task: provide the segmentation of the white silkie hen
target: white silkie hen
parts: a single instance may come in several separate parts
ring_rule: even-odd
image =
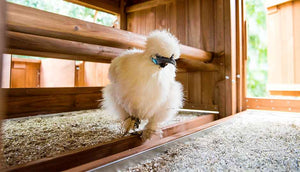
[[[110,113],[117,114],[124,122],[123,128],[125,136],[130,130],[134,131],[139,128],[140,120],[149,120],[143,131],[141,136],[143,140],[147,140],[154,134],[161,134],[160,123],[165,121],[175,116],[178,111],[183,105],[183,95],[182,86],[179,82],[175,81],[176,64],[175,59],[178,59],[180,55],[179,41],[167,31],[153,31],[148,37],[146,43],[146,48],[144,51],[140,50],[129,50],[113,60],[110,66],[109,73],[109,78],[111,83],[104,88],[103,93],[104,100],[102,105],[106,111],[107,109]]]

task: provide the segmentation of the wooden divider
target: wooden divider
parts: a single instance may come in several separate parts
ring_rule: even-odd
[[[7,169],[7,171],[60,171],[80,165],[102,158],[124,151],[132,149],[132,148],[140,146],[146,144],[141,141],[138,135],[132,135],[115,140],[105,143],[103,143],[85,148],[68,152],[63,154],[52,157],[42,159],[18,166]],[[214,117],[213,113],[208,115],[204,115],[192,120],[186,121],[176,124],[169,126],[163,128],[163,138],[195,128],[213,121]],[[161,141],[160,138],[155,138],[150,141],[154,143]]]
[[[134,47],[143,49],[145,46],[146,37],[145,36],[122,30],[80,20],[60,15],[39,10],[19,5],[8,3],[8,19],[7,24],[8,30],[13,32],[8,32],[9,38],[8,51],[12,53],[20,53],[20,50],[25,50],[28,55],[37,55],[37,52],[45,53],[52,54],[58,54],[79,55],[81,59],[105,62],[109,62],[114,57],[116,57],[123,50],[111,48],[112,47],[125,49]],[[213,63],[206,66],[208,64],[202,62],[208,62],[212,60],[212,53],[201,50],[197,48],[181,45],[181,54],[182,61],[187,61],[180,66],[188,69],[190,64],[192,69],[219,70]],[[72,57],[75,59],[79,59],[79,57]],[[73,58],[69,56],[68,55],[67,59]],[[60,58],[63,56],[59,56],[55,58]],[[91,56],[85,58],[83,56]]]
[[[6,96],[6,101],[4,105],[6,108],[6,118],[12,118],[43,114],[44,114],[73,111],[79,110],[94,109],[99,108],[100,101],[102,98],[102,92],[101,94],[102,87],[81,87],[69,88],[15,88],[1,89]]]

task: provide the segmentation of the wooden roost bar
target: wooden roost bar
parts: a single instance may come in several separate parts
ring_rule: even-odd
[[[178,62],[177,80],[181,82],[184,87],[185,101],[184,109],[204,110],[211,114],[193,120],[166,127],[163,131],[163,140],[157,139],[151,143],[145,144],[140,142],[138,136],[130,136],[104,144],[100,144],[56,156],[35,161],[7,169],[11,171],[51,170],[66,170],[114,154],[128,150],[121,156],[105,159],[99,163],[108,162],[167,142],[217,124],[230,118],[226,118],[220,121],[200,126],[213,120],[229,116],[245,109],[245,45],[245,25],[242,0],[218,0],[214,1],[206,0],[145,0],[141,1],[131,0],[67,0],[88,7],[118,15],[121,29],[104,26],[60,15],[6,2],[6,45],[4,49],[5,53],[73,60],[80,60],[94,62],[109,63],[126,49],[133,48],[143,49],[145,45],[146,35],[150,32],[157,29],[166,29],[176,36],[180,41],[181,56]],[[75,88],[12,88],[0,89],[7,96],[4,105],[7,109],[3,118],[11,118],[88,109],[98,109],[98,100],[102,98],[101,87],[77,87]],[[92,166],[82,166],[79,170],[87,170]],[[4,17],[0,16],[2,21],[4,21]]]

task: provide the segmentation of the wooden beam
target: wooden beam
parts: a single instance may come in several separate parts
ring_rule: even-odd
[[[261,98],[246,98],[247,109],[269,110],[274,111],[296,112],[300,112],[300,100],[292,99],[279,99]]]
[[[14,167],[7,169],[9,171],[60,171],[80,165],[102,158],[124,151],[128,150],[133,148],[144,144],[141,140],[138,135],[129,136],[125,137],[105,143],[100,144],[76,150],[61,154],[54,157],[45,158],[22,165]],[[176,124],[168,126],[163,128],[163,137],[165,138],[184,131],[188,130],[193,129],[202,125],[214,121],[214,115],[210,115],[204,115],[194,119]],[[153,142],[158,142],[161,138],[155,138],[150,141]]]
[[[4,93],[6,95],[7,99],[4,105],[7,109],[6,114],[6,118],[12,118],[43,114],[81,110],[90,109],[94,109],[99,108],[99,102],[102,98],[102,92],[101,94],[102,87],[73,87],[71,88],[15,88],[1,89]]]
[[[167,4],[172,2],[175,0],[151,0],[149,1],[148,1],[132,5],[127,7],[126,10],[127,13],[130,13],[143,10],[155,7],[161,5]]]
[[[46,37],[9,31],[7,32],[8,42],[8,48],[7,53],[18,54],[18,51],[15,52],[14,50],[24,50],[44,52],[62,54],[66,54],[74,56],[74,59],[79,60],[91,61],[96,62],[103,62],[110,63],[112,59],[116,57],[126,50],[122,49],[104,46],[85,43],[72,41]]]
[[[140,48],[144,47],[145,41],[145,37],[141,35],[101,25],[80,20],[36,9],[15,4],[8,3],[8,7],[7,16],[8,19],[7,24],[8,30],[18,32],[61,39],[81,42],[93,44],[127,49],[128,48],[135,47]]]
[[[8,3],[8,23],[7,21],[8,30],[18,32],[41,36],[56,38],[61,39],[105,46],[121,48],[125,48],[125,49],[134,47],[143,49],[145,46],[145,42],[146,38],[145,36],[122,30],[108,27],[92,23],[87,22],[72,18],[35,9],[14,4]],[[212,54],[208,52],[195,48],[181,45],[181,58],[189,59],[194,59],[206,62],[211,60]]]
[[[113,14],[115,15],[120,13],[119,3],[118,5],[117,1],[107,0],[64,0],[66,1],[84,6],[88,8],[91,8],[100,11],[102,11]]]
[[[10,31],[7,32],[8,42],[8,48],[5,53],[15,54],[35,56],[48,57],[64,59],[75,60],[79,60],[95,62],[110,63],[112,59],[118,56],[126,50],[123,49],[85,43],[60,39],[34,35],[16,32]],[[189,55],[187,58],[180,59],[178,62],[178,67],[186,71],[216,71],[219,69],[215,64],[205,63],[196,58],[196,54],[201,54],[202,52],[198,52],[198,49],[186,46],[182,46],[184,51]],[[206,57],[201,60],[208,60]]]
[[[198,127],[187,130],[184,131],[159,140],[151,141],[148,142],[140,146],[113,155],[100,159],[78,166],[64,171],[64,172],[83,171],[87,171],[101,166],[126,157],[142,152],[146,150],[166,143],[182,137],[185,136],[195,133],[216,125],[221,124],[235,117],[235,115],[233,115],[219,120],[207,123],[203,125],[198,126]]]

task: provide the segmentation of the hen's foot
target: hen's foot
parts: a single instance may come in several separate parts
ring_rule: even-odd
[[[133,130],[134,131],[139,128],[139,125],[141,121],[139,120],[141,119],[132,116],[130,117],[129,117],[124,121],[123,125],[124,131],[123,136],[124,136],[129,133],[130,130]]]

